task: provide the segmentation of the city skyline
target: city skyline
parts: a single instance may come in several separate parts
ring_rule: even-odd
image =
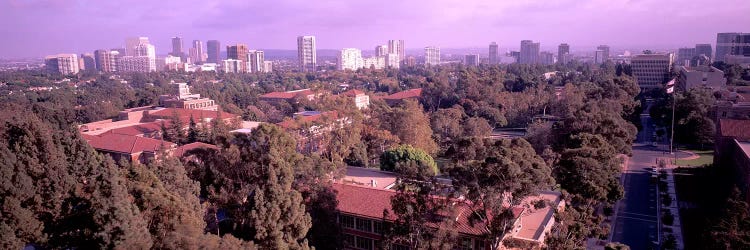
[[[9,12],[0,14],[0,20],[7,24],[0,32],[6,39],[0,50],[0,58],[39,57],[50,54],[91,52],[97,49],[123,47],[122,38],[138,36],[149,37],[160,55],[171,51],[171,37],[179,36],[186,40],[219,40],[223,44],[246,43],[250,48],[294,50],[296,46],[295,37],[305,34],[316,35],[319,49],[372,48],[386,39],[393,38],[407,40],[406,48],[411,50],[433,45],[445,48],[486,47],[490,41],[496,41],[501,48],[516,47],[520,40],[532,40],[540,43],[544,51],[566,42],[575,48],[608,44],[614,48],[639,46],[664,47],[679,47],[699,43],[715,43],[717,32],[743,32],[750,20],[750,4],[740,0],[733,0],[721,5],[707,5],[700,1],[632,1],[627,0],[605,1],[574,1],[566,0],[550,3],[534,0],[509,3],[499,3],[484,1],[470,3],[439,1],[426,5],[417,1],[396,2],[385,5],[375,1],[341,2],[309,2],[283,1],[247,3],[230,1],[218,3],[210,2],[199,5],[168,1],[150,4],[138,4],[128,1],[104,2],[39,0],[35,1],[11,1],[0,3],[0,8]],[[242,16],[239,21],[228,16]],[[673,29],[677,25],[690,29]],[[271,8],[275,11],[256,11]],[[450,9],[451,13],[443,13],[445,9]],[[647,31],[639,27],[650,27]]]

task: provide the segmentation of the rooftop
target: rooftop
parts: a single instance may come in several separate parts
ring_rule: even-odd
[[[161,148],[167,149],[176,147],[176,144],[170,142],[148,138],[137,136],[117,134],[109,132],[98,135],[83,135],[83,138],[93,147],[98,150],[131,154],[145,152],[156,152]]]
[[[313,90],[307,89],[300,89],[302,90],[297,90],[282,92],[273,92],[265,94],[260,96],[260,98],[281,99],[292,99],[298,96],[305,96],[314,94]]]
[[[195,142],[187,144],[177,147],[174,152],[174,156],[180,157],[184,155],[187,152],[194,149],[201,148],[207,148],[218,149],[218,147],[214,145],[200,142]]]
[[[719,132],[721,136],[727,137],[731,137],[737,139],[741,141],[746,141],[750,140],[750,120],[721,119],[719,123]]]
[[[398,92],[381,98],[388,100],[398,100],[412,98],[416,98],[420,97],[422,92],[422,88],[414,88],[416,89],[411,89],[404,91]]]
[[[390,189],[396,181],[397,177],[394,173],[371,168],[351,167],[347,167],[345,176],[341,180],[342,183],[357,185],[381,189]]]

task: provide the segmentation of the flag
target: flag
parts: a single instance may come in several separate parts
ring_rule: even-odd
[[[674,86],[671,86],[667,88],[666,93],[669,94],[670,94],[674,92]]]
[[[673,93],[674,92],[675,84],[675,80],[677,79],[673,79],[667,83],[666,86],[667,86],[666,93],[669,94]]]

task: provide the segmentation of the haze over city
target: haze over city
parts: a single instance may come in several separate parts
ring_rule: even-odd
[[[743,0],[731,0],[716,4],[693,0],[616,0],[610,1],[588,0],[543,1],[539,0],[507,1],[304,1],[288,0],[272,1],[89,1],[35,0],[31,1],[9,0],[0,3],[0,36],[5,38],[0,48],[0,58],[38,57],[61,52],[78,53],[103,48],[122,47],[124,37],[148,36],[157,49],[157,54],[166,54],[170,47],[170,37],[175,36],[199,40],[218,39],[225,44],[246,43],[252,47],[264,49],[295,49],[295,36],[308,34],[317,36],[319,49],[338,49],[346,47],[369,49],[387,39],[404,39],[408,49],[434,45],[446,48],[484,47],[491,41],[499,42],[501,48],[517,48],[519,40],[528,39],[540,42],[543,49],[552,48],[563,42],[570,43],[573,49],[606,44],[615,47],[673,48],[696,43],[714,43],[718,32],[728,32],[745,29],[750,21],[750,6]]]

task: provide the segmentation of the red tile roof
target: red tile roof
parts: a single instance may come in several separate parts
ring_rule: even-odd
[[[337,193],[338,204],[337,209],[341,212],[361,217],[365,217],[375,219],[383,219],[383,212],[388,210],[389,216],[385,220],[394,220],[395,218],[391,208],[391,197],[397,193],[392,190],[381,189],[355,185],[335,183],[333,186]],[[470,222],[469,219],[472,213],[467,205],[459,202],[455,204],[455,215],[450,215],[448,219],[456,220],[456,231],[463,234],[479,236],[485,234],[484,224],[478,221]],[[439,226],[437,223],[430,226]]]
[[[422,88],[417,88],[408,90],[400,92],[398,92],[381,98],[388,100],[399,100],[411,98],[417,98],[421,96]]]
[[[288,119],[276,124],[279,126],[286,129],[291,128],[292,128],[296,125],[298,120],[304,123],[310,123],[315,122],[325,117],[328,117],[334,119],[338,118],[338,113],[335,111],[328,111],[330,112],[325,112],[316,115],[302,116],[298,118]]]
[[[177,147],[174,152],[173,155],[177,157],[181,157],[184,153],[193,149],[200,148],[205,148],[218,149],[218,147],[214,145],[200,142],[194,142]]]
[[[260,98],[275,99],[292,99],[298,96],[306,96],[314,94],[314,92],[309,89],[302,89],[304,90],[299,90],[283,92],[273,92],[265,94],[260,96]]]
[[[721,136],[735,138],[741,140],[750,140],[750,120],[721,119],[719,126],[720,132],[719,130]]]
[[[98,135],[83,135],[83,138],[93,147],[98,150],[131,154],[145,152],[156,152],[162,147],[166,149],[174,148],[176,144],[170,142],[137,136],[118,134],[108,132]]]
[[[164,122],[164,126],[169,126],[171,122],[168,120],[163,121],[158,121],[147,123],[133,125],[125,127],[117,128],[111,130],[112,133],[119,134],[128,135],[139,136],[156,132],[160,131],[162,122]]]

